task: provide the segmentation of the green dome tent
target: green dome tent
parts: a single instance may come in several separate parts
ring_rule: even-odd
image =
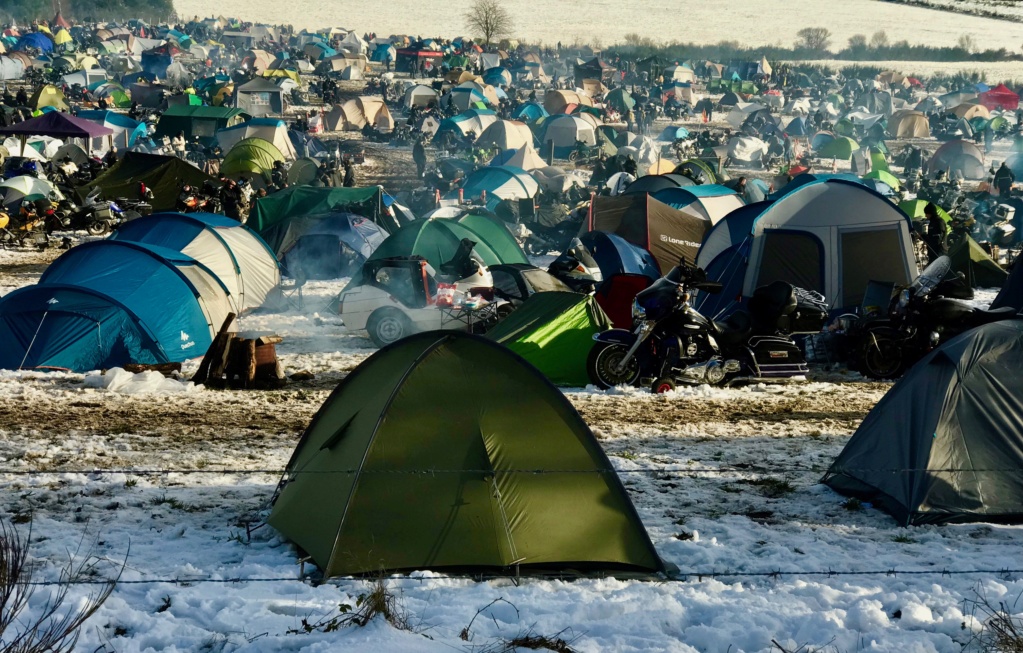
[[[624,113],[635,107],[636,103],[632,96],[622,88],[611,90],[604,98],[604,105],[612,108],[619,112]]]
[[[517,242],[504,225],[498,218],[481,213],[474,213],[470,211],[456,218],[451,218],[477,235],[482,242],[489,247],[508,264],[517,263],[528,263],[528,259]]]
[[[529,297],[522,305],[487,333],[486,337],[504,345],[536,367],[555,385],[581,387],[590,383],[586,369],[587,357],[593,346],[593,335],[612,328],[611,322],[593,296],[569,292],[538,292]]]
[[[851,158],[853,152],[859,149],[859,144],[850,138],[846,137],[838,137],[825,144],[818,152],[818,156],[822,158],[833,158],[847,160]]]
[[[486,266],[509,263],[529,263],[509,232],[503,240],[495,230],[485,236],[469,226],[452,219],[433,218],[411,222],[395,231],[378,247],[369,260],[377,260],[393,257],[422,256],[436,269],[453,258],[462,239],[467,238],[476,243],[474,250]]]
[[[267,522],[309,554],[327,577],[403,570],[432,569],[514,574],[524,571],[659,572],[665,570],[608,458],[570,402],[534,368],[505,348],[481,337],[447,331],[416,334],[378,351],[344,379],[320,409],[294,451]]]
[[[901,186],[901,182],[892,173],[882,170],[873,170],[862,177],[864,180],[873,179],[885,183],[895,191],[898,191]]]
[[[255,137],[250,137],[237,142],[226,155],[220,170],[223,175],[230,176],[236,176],[247,173],[258,174],[268,181],[275,161],[285,161],[284,157],[278,148],[268,141]]]
[[[898,204],[898,208],[901,210],[914,221],[922,220],[926,220],[924,210],[929,202],[926,200],[915,199],[917,200],[904,200]],[[944,209],[937,205],[935,205],[938,214],[946,222],[951,222],[952,218]]]
[[[1023,422],[1023,383],[1019,370],[1023,365],[1023,320],[1007,320],[973,329],[949,341],[917,363],[872,409],[821,481],[838,492],[869,502],[891,514],[902,525],[980,522],[1023,523],[1023,449],[1020,445],[1019,423]]]

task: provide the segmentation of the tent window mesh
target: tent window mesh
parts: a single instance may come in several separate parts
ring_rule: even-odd
[[[822,253],[820,243],[811,235],[799,233],[782,233],[768,230],[764,235],[764,242],[759,274],[756,282],[757,286],[764,286],[776,281],[784,281],[801,288],[824,292],[822,273]]]
[[[841,306],[857,306],[862,303],[868,282],[874,281],[904,285],[910,281],[905,265],[905,256],[898,229],[889,228],[882,230],[847,232],[841,233],[840,239],[842,270],[842,299]]]

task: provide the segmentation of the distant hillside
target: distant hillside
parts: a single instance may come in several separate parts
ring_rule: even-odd
[[[121,20],[133,18],[140,18],[148,22],[165,20],[173,14],[174,10],[171,0],[63,0],[60,4],[63,16],[81,21],[100,20]],[[52,19],[58,3],[52,0],[1,0],[0,5],[0,21],[14,20],[20,22],[25,22],[38,19]]]
[[[1023,22],[1023,1],[1019,0],[880,0],[886,2],[917,6],[956,13],[1015,22]]]

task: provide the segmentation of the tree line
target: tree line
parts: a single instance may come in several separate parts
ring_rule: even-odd
[[[113,20],[125,20],[133,18],[142,18],[148,22],[166,20],[174,15],[174,10],[171,0],[63,0],[60,5],[64,18],[87,22]],[[54,4],[51,0],[3,0],[0,4],[0,21],[6,22],[15,21],[20,24],[42,19],[51,20],[55,15]]]

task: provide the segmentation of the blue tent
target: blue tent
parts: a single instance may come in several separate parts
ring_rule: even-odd
[[[658,137],[656,140],[672,142],[679,139],[684,139],[688,137],[690,133],[689,130],[684,127],[676,126],[667,126]]]
[[[603,279],[607,280],[615,274],[638,274],[648,277],[652,281],[658,279],[660,275],[656,262],[650,252],[630,243],[618,235],[597,231],[591,231],[580,235],[580,240],[592,254],[600,269]]]
[[[738,302],[742,292],[749,250],[752,244],[752,231],[755,220],[772,204],[768,201],[746,205],[732,212],[712,227],[705,236],[697,257],[697,265],[706,271],[708,279],[722,283],[724,288],[718,294],[698,293],[693,306],[706,316],[719,316],[730,310]]]
[[[78,117],[112,128],[118,128],[127,132],[127,147],[132,148],[140,138],[144,141],[149,138],[146,124],[132,119],[125,115],[107,110],[78,111]],[[118,135],[117,145],[122,141]]]
[[[797,116],[790,121],[783,132],[791,136],[804,136],[808,135],[808,127],[806,119],[804,116]]]
[[[822,173],[804,172],[794,177],[783,187],[771,194],[770,199],[778,199],[783,196],[788,194],[800,187],[809,183],[820,180],[841,180],[853,182],[861,185],[865,185],[863,180],[859,177],[851,173]]]
[[[20,37],[12,49],[16,51],[23,51],[35,48],[45,53],[54,51],[54,42],[44,34],[36,32],[31,32]]]
[[[0,369],[54,367],[83,371],[120,366],[129,363],[153,364],[171,362],[169,357],[155,335],[136,314],[112,297],[87,288],[63,285],[34,285],[15,290],[0,300],[0,336],[5,343],[0,349]]]
[[[525,170],[512,166],[481,167],[467,177],[463,186],[463,197],[468,198],[478,197],[485,191],[488,196],[488,201],[507,199],[517,199],[533,197],[538,190],[538,184]],[[452,194],[457,198],[457,190]]]
[[[533,123],[541,119],[549,116],[549,114],[543,106],[535,102],[527,102],[518,106],[511,114],[511,119],[529,123]]]
[[[377,63],[394,62],[396,59],[396,50],[393,45],[387,44],[378,44],[370,56],[370,60]]]
[[[496,67],[485,70],[483,74],[484,83],[494,86],[508,86],[512,84],[512,77],[511,73],[508,69],[501,67]]]
[[[227,291],[209,270],[184,254],[168,249],[128,242],[94,241],[71,249],[51,264],[37,285],[19,289],[0,300],[0,336],[6,344],[0,353],[0,368],[53,366],[81,372],[133,362],[142,363],[180,362],[203,354],[211,343],[215,328],[210,321],[227,307]]]

